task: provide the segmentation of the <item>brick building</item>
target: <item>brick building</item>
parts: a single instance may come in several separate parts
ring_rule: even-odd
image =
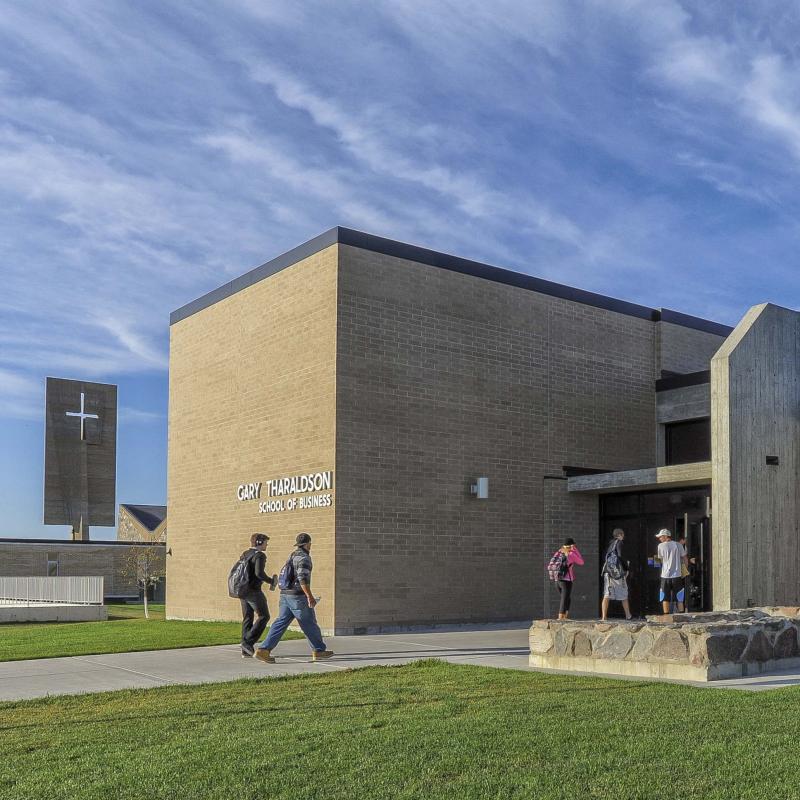
[[[167,506],[120,504],[118,514],[117,537],[118,541],[152,541],[165,542],[167,534]]]
[[[641,611],[649,610],[651,572],[646,571],[653,525],[683,528],[703,557],[703,593],[694,603],[710,607],[712,576],[720,588],[717,606],[734,602],[721,587],[740,571],[751,521],[743,508],[735,525],[719,531],[711,548],[712,436],[716,455],[752,472],[723,422],[750,409],[754,395],[743,377],[734,393],[733,352],[737,352],[737,376],[747,375],[756,355],[767,365],[781,358],[766,342],[776,325],[791,328],[793,317],[777,323],[772,305],[746,317],[733,333],[730,327],[664,309],[653,309],[343,228],[335,228],[174,312],[171,321],[169,460],[170,548],[166,613],[174,618],[234,619],[239,605],[227,596],[224,578],[252,532],[263,530],[270,534],[270,567],[277,571],[299,530],[312,533],[319,621],[328,630],[357,631],[421,624],[523,620],[552,612],[554,596],[543,566],[564,535],[575,536],[587,560],[575,589],[574,614],[597,614],[599,560],[610,526],[626,524],[632,558],[643,572],[637,593]],[[730,482],[721,466],[715,473],[714,504],[719,505]],[[490,479],[487,499],[470,492],[478,477]],[[743,341],[766,340],[746,355]],[[712,404],[713,375],[721,381]]]
[[[0,577],[13,577],[102,576],[104,580],[104,593],[106,600],[132,600],[138,598],[140,593],[135,580],[126,568],[129,554],[133,548],[149,547],[156,548],[160,559],[164,559],[166,547],[163,543],[45,539],[3,538],[0,542]],[[157,587],[156,600],[164,592]]]

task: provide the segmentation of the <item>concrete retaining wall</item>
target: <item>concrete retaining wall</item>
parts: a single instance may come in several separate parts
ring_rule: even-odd
[[[16,606],[0,606],[0,624],[9,623],[57,622],[105,621],[108,615],[106,607],[101,605],[62,605],[48,604],[46,605]]]

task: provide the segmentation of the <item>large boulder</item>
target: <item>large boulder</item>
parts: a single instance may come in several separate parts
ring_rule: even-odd
[[[776,635],[773,646],[774,657],[777,659],[797,657],[799,652],[797,630],[793,625],[791,625]]]
[[[707,666],[709,662],[707,650],[707,642],[709,637],[707,633],[703,631],[687,633],[687,639],[689,647],[689,662],[694,666]]]
[[[688,644],[685,636],[677,630],[667,629],[658,636],[651,650],[651,659],[661,661],[688,661]]]
[[[594,647],[593,654],[595,658],[620,659],[624,659],[630,651],[633,646],[633,637],[627,632],[623,630],[617,630],[609,633],[598,645]]]
[[[587,633],[582,630],[578,630],[575,634],[573,642],[573,655],[586,657],[592,655],[592,643]]]
[[[751,635],[747,646],[741,658],[745,662],[762,662],[772,660],[774,653],[773,648],[768,637],[764,631],[760,630],[754,630]]]
[[[568,627],[565,625],[561,625],[556,629],[554,638],[555,650],[555,655],[560,656],[564,656],[571,655],[573,642],[577,629]]]
[[[551,631],[543,628],[532,628],[529,635],[530,651],[534,654],[538,654],[542,655],[550,652],[554,647],[554,638]]]
[[[593,626],[594,630],[604,633],[609,632],[614,626],[614,624],[607,622],[598,622]]]
[[[769,607],[763,609],[765,612],[773,616],[792,618],[797,618],[800,614],[800,607],[791,607],[779,606],[777,607]]]
[[[713,664],[718,664],[730,662],[738,662],[743,654],[748,643],[748,637],[743,633],[715,632],[710,634],[706,644],[709,662]]]
[[[628,656],[628,660],[644,661],[649,658],[655,639],[654,635],[648,627],[639,632],[634,645]]]

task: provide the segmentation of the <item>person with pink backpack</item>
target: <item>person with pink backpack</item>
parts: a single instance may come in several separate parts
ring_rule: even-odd
[[[563,545],[553,555],[548,564],[548,572],[551,580],[556,582],[560,597],[558,619],[568,619],[574,578],[573,566],[577,565],[584,566],[584,561],[573,539],[570,537],[565,540]]]

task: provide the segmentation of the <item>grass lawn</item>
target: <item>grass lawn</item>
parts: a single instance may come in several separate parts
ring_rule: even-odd
[[[190,687],[173,687],[0,704],[0,796],[4,799],[135,800],[218,800],[439,798],[451,800],[534,798],[630,800],[676,798],[785,800],[800,795],[800,690],[755,693],[507,671],[427,661],[415,665]]]
[[[109,621],[95,622],[15,624],[0,625],[0,661],[7,661],[68,656],[165,649],[236,643],[240,640],[241,625],[237,622],[200,622],[164,620],[164,604],[150,604],[150,620],[144,619],[143,605],[108,604]],[[302,635],[289,631],[284,638]]]

